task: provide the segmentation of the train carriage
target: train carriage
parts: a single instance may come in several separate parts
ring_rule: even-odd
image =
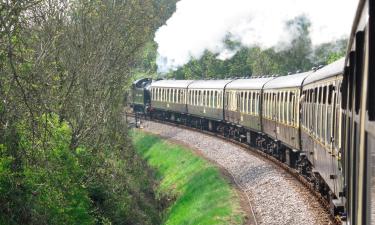
[[[302,148],[313,167],[315,173],[317,172],[320,176],[317,181],[323,179],[331,191],[330,197],[337,199],[332,201],[334,205],[333,209],[343,209],[343,202],[341,198],[343,189],[343,178],[340,149],[341,147],[341,123],[340,90],[344,65],[344,58],[335,62],[316,71],[306,78],[303,84],[301,103],[301,138]],[[316,186],[324,183],[317,182]]]
[[[301,150],[300,141],[300,118],[299,109],[300,95],[303,81],[312,72],[308,72],[285,76],[278,77],[265,84],[263,91],[263,102],[262,119],[263,131],[272,138],[283,143],[289,148],[293,150]]]
[[[160,80],[152,83],[150,87],[152,110],[155,113],[161,111],[163,115],[167,117],[172,120],[177,120],[176,115],[184,114],[188,113],[186,105],[187,100],[188,86],[194,81],[190,80]]]
[[[235,80],[227,85],[225,91],[225,103],[224,110],[225,120],[228,122],[241,125],[245,128],[257,132],[262,132],[261,123],[261,103],[262,89],[265,84],[269,81],[275,78],[271,77],[268,77],[266,78],[240,79]]]
[[[205,118],[218,121],[223,121],[223,98],[225,86],[233,80],[200,80],[202,81],[197,81],[189,85],[188,92],[188,98],[187,103],[188,113],[193,116]]]
[[[343,133],[342,138],[342,150],[344,158],[345,186],[346,208],[348,217],[347,224],[354,225],[371,224],[375,224],[375,88],[374,90],[375,79],[375,2],[368,0],[361,0],[358,7],[351,34],[348,47],[348,52],[345,62],[345,70],[343,79],[342,98]]]

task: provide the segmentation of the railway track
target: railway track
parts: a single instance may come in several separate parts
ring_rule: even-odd
[[[140,117],[144,120],[156,122],[161,123],[180,128],[192,131],[198,132],[229,142],[238,146],[245,150],[252,152],[250,153],[255,153],[255,155],[259,156],[268,161],[270,161],[279,168],[291,175],[294,179],[300,182],[318,201],[322,207],[326,212],[326,213],[330,215],[330,220],[328,224],[342,225],[342,222],[339,217],[334,217],[330,210],[330,204],[320,193],[316,191],[313,185],[303,176],[299,174],[297,170],[289,167],[285,164],[272,156],[258,149],[249,146],[245,143],[240,142],[223,136],[219,134],[211,132],[197,128],[171,122],[167,121],[163,121],[155,119],[151,119],[143,117]],[[135,114],[131,113],[127,113],[127,116],[131,117],[135,117]],[[236,182],[238,186],[242,189],[244,188]],[[250,199],[248,199],[251,207],[251,203]],[[232,175],[233,179],[235,177]]]

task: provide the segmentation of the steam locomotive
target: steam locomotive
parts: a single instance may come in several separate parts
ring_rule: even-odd
[[[284,76],[259,76],[246,79],[206,80],[162,80],[154,81],[148,78],[134,81],[132,91],[133,100],[132,104],[134,111],[150,117],[182,124],[217,133],[257,148],[275,157],[298,171],[313,183],[315,188],[331,203],[332,214],[341,217],[345,224],[375,224],[375,102],[375,86],[375,2],[368,0],[360,0],[350,37],[346,57],[324,67],[307,72]]]

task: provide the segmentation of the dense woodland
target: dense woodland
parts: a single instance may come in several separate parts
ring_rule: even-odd
[[[253,75],[285,75],[299,71],[308,71],[315,67],[328,64],[344,56],[347,45],[347,39],[343,38],[335,41],[314,46],[312,44],[309,30],[311,23],[307,16],[302,15],[285,23],[285,28],[294,34],[292,39],[281,43],[273,48],[265,49],[258,46],[246,47],[237,42],[230,40],[230,36],[224,41],[228,49],[238,52],[232,58],[224,60],[218,59],[218,55],[207,51],[198,59],[193,58],[185,65],[179,68],[172,70],[165,74],[157,74],[156,55],[156,44],[149,42],[143,53],[142,59],[133,72],[139,77],[147,76],[156,78],[191,79],[219,79],[233,77],[249,77]]]
[[[0,224],[158,224],[161,220],[159,203],[154,198],[152,177],[144,162],[136,155],[129,139],[127,127],[123,120],[124,92],[132,77],[130,72],[136,63],[138,55],[153,38],[155,30],[162,25],[175,9],[175,1],[156,0],[118,0],[114,1],[100,0],[6,0],[0,2]]]

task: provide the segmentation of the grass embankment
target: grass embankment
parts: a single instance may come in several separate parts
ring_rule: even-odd
[[[192,224],[216,224],[243,224],[243,214],[239,209],[239,200],[234,190],[231,189],[228,183],[220,174],[219,170],[203,159],[195,155],[189,150],[179,145],[174,144],[152,135],[146,134],[140,131],[134,131],[134,145],[141,156],[145,158],[151,167],[155,169],[157,178],[160,182],[156,191],[160,199],[167,198],[172,200],[165,213],[163,224],[173,225]]]

